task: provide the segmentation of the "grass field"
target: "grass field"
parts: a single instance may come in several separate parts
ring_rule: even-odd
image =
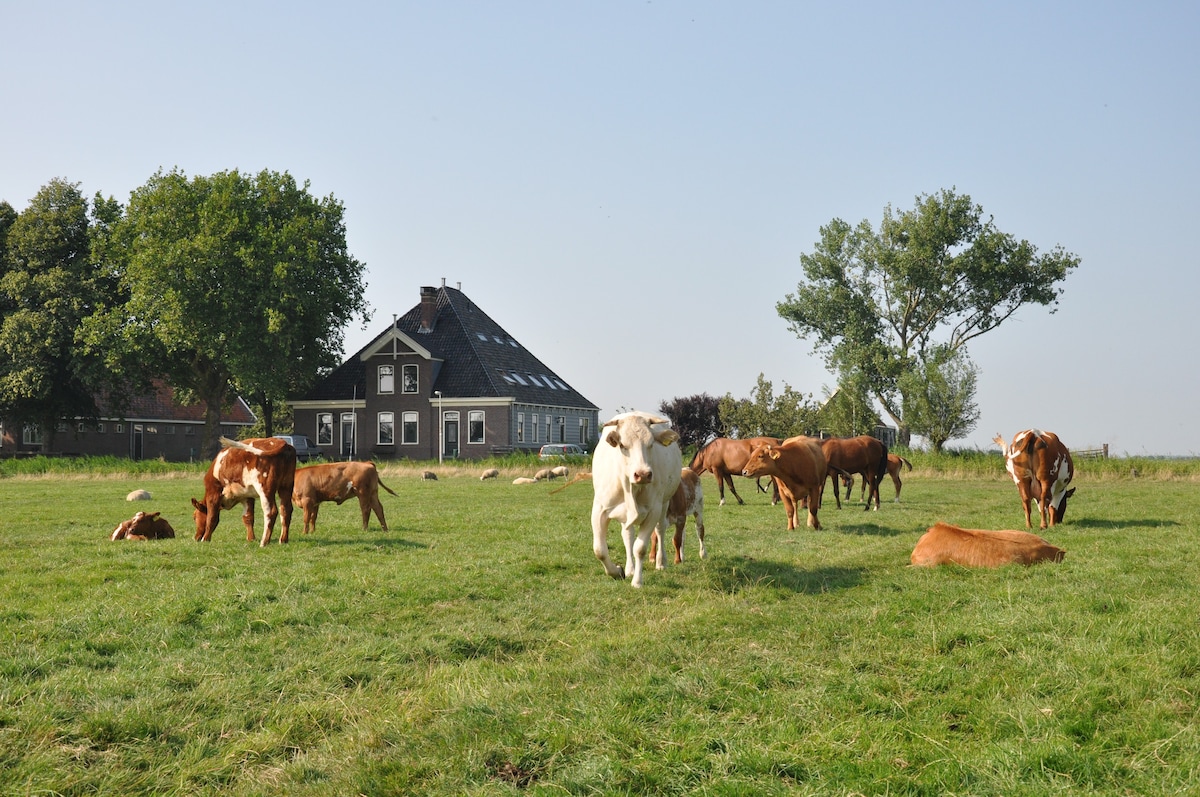
[[[326,506],[315,535],[302,536],[298,516],[288,546],[247,543],[236,512],[225,513],[210,545],[193,543],[188,498],[199,493],[199,471],[18,475],[0,479],[0,793],[40,795],[744,794],[1188,794],[1200,783],[1199,501],[1195,465],[1163,467],[1080,463],[1066,523],[1044,535],[1069,553],[1062,564],[988,571],[908,569],[908,556],[919,535],[937,519],[981,528],[1019,528],[1024,524],[1015,488],[994,459],[948,475],[917,464],[897,505],[885,480],[881,512],[864,512],[860,503],[821,510],[824,531],[785,531],[784,513],[740,480],[747,506],[717,505],[714,479],[705,475],[709,557],[647,574],[643,590],[609,579],[591,553],[589,483],[513,486],[510,478],[480,483],[472,468],[445,468],[438,482],[422,482],[413,469],[384,469],[383,478],[400,496],[382,495],[392,530],[360,530],[356,505]],[[180,534],[174,541],[110,543],[108,533],[137,509],[161,510]],[[123,501],[137,487],[155,494],[147,505]],[[697,550],[690,522],[685,552]]]

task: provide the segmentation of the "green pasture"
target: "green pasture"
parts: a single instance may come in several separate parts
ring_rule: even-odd
[[[1065,524],[1044,535],[1068,552],[1064,563],[988,571],[909,569],[908,556],[919,535],[937,519],[978,528],[1022,528],[1017,491],[992,458],[952,474],[916,463],[897,505],[886,479],[882,511],[865,513],[856,498],[840,512],[827,500],[822,531],[786,531],[783,511],[739,479],[747,505],[718,506],[714,480],[705,474],[709,559],[697,561],[694,527],[688,524],[684,564],[648,574],[643,590],[609,579],[591,553],[590,483],[513,486],[512,474],[483,483],[469,467],[446,468],[437,482],[420,481],[417,469],[384,469],[383,478],[400,496],[382,495],[391,530],[360,530],[357,505],[324,506],[316,534],[302,536],[297,515],[289,545],[247,543],[236,511],[225,513],[210,545],[193,542],[189,498],[200,494],[200,470],[135,473],[89,471],[0,477],[0,795],[492,795],[850,795],[1191,794],[1200,782],[1200,505],[1195,462],[1177,472],[1121,463],[1081,464]],[[161,510],[180,536],[161,542],[108,542],[108,533],[137,509]],[[154,493],[151,501],[130,505],[123,497],[137,487]],[[609,538],[619,559],[624,554],[616,526]]]

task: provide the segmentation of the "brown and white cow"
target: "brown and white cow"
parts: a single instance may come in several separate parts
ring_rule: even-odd
[[[122,521],[110,536],[110,540],[115,541],[124,539],[129,540],[148,540],[174,538],[176,534],[168,521],[160,516],[161,512],[147,513],[139,511],[129,520]]]
[[[1064,519],[1068,500],[1076,491],[1068,487],[1074,475],[1073,462],[1069,451],[1054,433],[1030,429],[1016,434],[1010,445],[998,433],[994,439],[1004,454],[1007,470],[1018,487],[1025,515],[1027,528],[1031,528],[1031,501],[1037,501],[1040,517],[1040,528],[1052,527]]]
[[[357,496],[362,516],[362,526],[364,531],[368,529],[370,515],[373,510],[384,531],[388,530],[383,508],[379,498],[379,487],[394,495],[394,491],[381,482],[375,465],[371,462],[354,461],[328,463],[296,468],[292,495],[294,504],[302,508],[304,519],[303,533],[307,534],[316,530],[319,506],[323,502],[332,501],[339,505],[353,496]]]
[[[902,484],[900,473],[903,467],[912,470],[911,462],[904,458],[889,452],[887,456],[887,473],[891,477],[895,490],[894,502],[899,503]],[[845,500],[849,501],[854,481],[853,475],[845,474],[842,479],[845,490]],[[860,500],[866,499],[867,480],[863,479],[861,489]]]
[[[656,550],[661,530],[673,525],[675,529],[673,539],[675,551],[674,563],[678,564],[683,562],[683,550],[684,532],[688,516],[694,516],[699,545],[699,556],[702,560],[706,555],[703,509],[704,498],[699,476],[687,466],[681,469],[680,483],[669,503],[665,522],[651,537],[649,556],[652,560],[656,558]]]
[[[638,411],[617,415],[602,426],[600,439],[592,460],[592,475],[594,494],[592,513],[593,551],[611,577],[621,579],[630,576],[633,588],[643,584],[643,558],[656,527],[664,527],[669,503],[678,487],[682,470],[682,460],[677,433],[669,428],[669,420]],[[611,560],[607,539],[609,522],[615,520],[621,524],[627,564],[622,568]],[[656,568],[666,567],[665,544],[657,550]]]
[[[909,559],[913,566],[931,567],[944,564],[956,564],[966,567],[983,567],[992,568],[1014,563],[1028,565],[1044,561],[1062,562],[1066,551],[1050,544],[1042,538],[1029,532],[1010,530],[997,531],[966,529],[940,522],[930,528],[918,541]]]
[[[254,540],[254,503],[256,499],[261,503],[264,514],[264,530],[259,545],[264,547],[270,542],[276,517],[281,515],[282,525],[279,543],[287,543],[292,511],[292,498],[297,458],[296,449],[280,438],[258,438],[236,441],[221,437],[222,448],[204,475],[204,502],[192,499],[196,529],[195,540],[208,542],[219,521],[220,511],[244,502],[246,507],[242,517],[249,542]]]
[[[827,464],[819,439],[803,436],[787,438],[780,444],[767,444],[756,447],[751,453],[741,475],[748,477],[772,476],[779,485],[787,516],[789,530],[797,528],[798,506],[806,506],[808,511],[807,525],[818,531],[821,527],[817,515],[821,496],[827,473]]]

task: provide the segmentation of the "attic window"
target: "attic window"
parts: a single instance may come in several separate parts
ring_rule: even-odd
[[[493,336],[494,341],[498,344],[502,345],[504,341],[498,336]]]
[[[531,374],[527,374],[528,378],[534,385],[539,387],[543,387],[543,386],[536,376]]]
[[[512,375],[508,373],[503,371],[499,371],[502,378],[509,384],[517,384],[516,380],[514,379]]]
[[[521,375],[515,372],[512,372],[512,376],[519,384],[524,385],[529,384],[523,379]]]
[[[547,386],[552,390],[556,390],[558,389],[550,377],[542,373],[541,377]]]
[[[518,343],[514,340],[509,338],[508,343],[514,348],[519,348],[519,347]]]
[[[480,341],[486,342],[487,341],[487,337],[488,336],[483,333],[477,333],[477,336]]]
[[[559,387],[563,390],[571,390],[565,383],[560,380],[556,378],[555,381]]]

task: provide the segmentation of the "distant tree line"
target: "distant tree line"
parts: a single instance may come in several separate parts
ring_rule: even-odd
[[[98,192],[89,201],[76,183],[56,178],[43,187],[21,213],[0,200],[0,417],[12,423],[38,425],[51,437],[60,419],[96,422],[102,411],[122,413],[126,396],[146,390],[154,378],[166,379],[183,401],[201,401],[207,410],[202,451],[214,450],[220,414],[238,395],[247,398],[259,413],[265,434],[272,434],[276,408],[341,362],[343,328],[356,317],[369,321],[363,264],[348,252],[343,204],[334,197],[315,198],[288,174],[264,170],[253,176],[234,171],[189,178],[178,170],[156,173],[123,204]]]

